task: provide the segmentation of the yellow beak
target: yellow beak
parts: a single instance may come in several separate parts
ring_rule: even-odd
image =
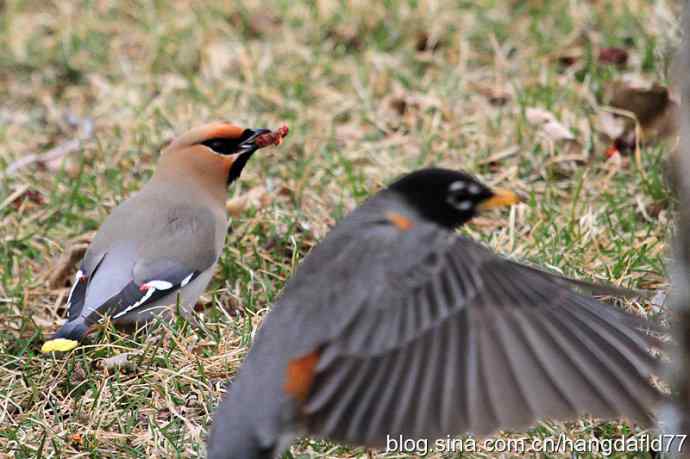
[[[516,204],[520,202],[520,199],[517,194],[509,190],[497,188],[493,190],[493,196],[492,196],[481,203],[478,207],[479,210],[485,210],[508,206]]]

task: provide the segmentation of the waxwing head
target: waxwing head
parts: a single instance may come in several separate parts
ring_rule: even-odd
[[[164,149],[159,164],[159,168],[164,175],[177,174],[182,170],[196,176],[204,181],[207,186],[224,188],[239,177],[247,162],[254,152],[266,145],[256,142],[259,137],[272,131],[265,129],[255,129],[243,128],[227,122],[215,122],[194,128],[180,136]]]
[[[500,189],[491,189],[472,176],[462,172],[445,169],[431,168],[420,170],[407,175],[390,185],[389,189],[398,195],[403,197],[405,201],[424,217],[442,226],[449,228],[455,228],[470,220],[483,210],[516,204],[520,201],[519,197],[511,191]]]

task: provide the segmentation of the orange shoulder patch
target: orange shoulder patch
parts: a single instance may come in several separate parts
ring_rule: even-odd
[[[401,230],[406,231],[412,228],[415,224],[410,219],[396,212],[386,212],[386,218],[393,224]]]
[[[320,356],[318,351],[314,351],[304,356],[289,361],[286,371],[285,380],[283,388],[286,393],[301,401],[306,400],[315,376],[315,368]]]

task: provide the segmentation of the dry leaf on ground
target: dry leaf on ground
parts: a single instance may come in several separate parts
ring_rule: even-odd
[[[627,63],[629,55],[625,49],[616,47],[609,47],[600,49],[598,61],[603,64],[608,64],[620,66],[623,66]]]
[[[540,127],[543,133],[549,138],[554,141],[565,140],[574,140],[576,139],[571,130],[556,119],[554,114],[544,109],[532,107],[526,109],[526,118],[529,123],[535,126]]]
[[[229,214],[234,217],[239,217],[249,207],[253,207],[259,209],[267,206],[272,200],[271,195],[269,194],[264,186],[259,186],[251,189],[242,195],[231,199],[226,202],[226,208]]]
[[[75,271],[76,267],[83,257],[95,232],[89,232],[69,242],[68,247],[58,259],[58,260],[49,267],[46,276],[48,280],[48,285],[50,289],[64,288],[71,273]]]
[[[632,80],[626,81],[622,80],[613,83],[608,89],[610,106],[634,114],[642,129],[646,140],[671,135],[676,132],[675,114],[678,109],[678,103],[672,99],[669,89],[657,83],[646,83],[640,80]]]

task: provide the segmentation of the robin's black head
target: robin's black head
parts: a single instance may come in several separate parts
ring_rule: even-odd
[[[520,201],[517,195],[509,191],[489,188],[470,175],[465,173],[446,169],[431,168],[415,171],[405,176],[390,185],[389,189],[400,195],[417,211],[426,218],[444,227],[455,228],[470,220],[482,210],[514,204]]]

